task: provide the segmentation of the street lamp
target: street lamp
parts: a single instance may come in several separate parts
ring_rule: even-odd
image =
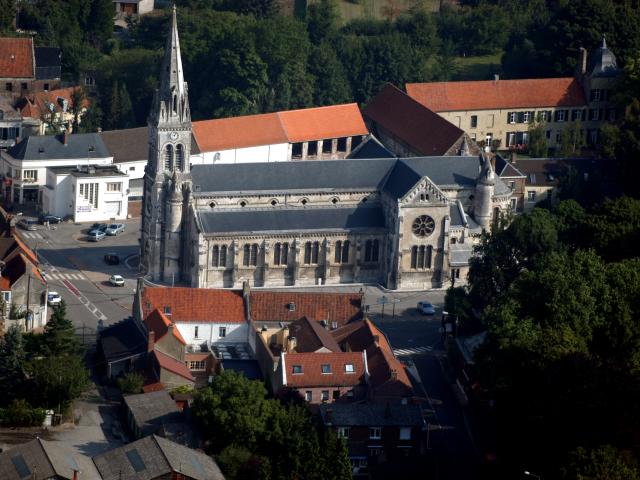
[[[539,475],[534,474],[528,471],[524,471],[523,473],[527,476],[530,476],[535,478],[539,480],[541,480],[541,476]]]

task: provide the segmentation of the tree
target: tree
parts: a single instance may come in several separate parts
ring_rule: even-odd
[[[581,130],[582,127],[580,122],[572,122],[562,130],[560,146],[556,156],[565,157],[574,157],[580,155],[580,150],[584,143],[583,134]]]
[[[70,103],[69,107],[71,112],[73,115],[71,130],[76,133],[79,131],[80,121],[83,114],[83,110],[85,110],[86,94],[83,88],[77,87],[72,90],[70,97]]]
[[[62,356],[52,356],[40,359],[36,358],[29,365],[30,380],[33,388],[33,397],[39,399],[39,404],[51,408],[56,408],[60,412],[68,407],[72,400],[80,396],[85,390],[89,383],[89,372],[84,366],[81,358],[77,355],[66,355]]]
[[[54,310],[52,315],[45,327],[43,338],[43,347],[48,355],[59,356],[71,355],[77,353],[79,349],[79,344],[74,332],[74,328],[72,323],[66,316],[66,305],[63,300]]]
[[[315,78],[313,97],[313,104],[317,106],[332,105],[346,103],[350,102],[352,98],[351,89],[346,72],[335,51],[332,46],[325,42],[320,45],[312,48],[309,58],[308,70],[309,74]]]
[[[137,394],[142,392],[142,388],[144,384],[144,380],[143,376],[139,373],[135,372],[131,372],[122,377],[117,379],[117,384],[122,394]]]
[[[16,325],[12,325],[0,340],[0,389],[5,392],[2,398],[2,403],[4,404],[18,397],[22,389],[25,378],[25,354],[20,327]]]
[[[592,449],[587,449],[583,447],[579,447],[570,454],[569,465],[563,469],[563,478],[569,480],[636,480],[640,479],[640,472],[637,468],[636,463],[629,454],[625,455],[618,451],[614,446],[607,445]]]
[[[306,20],[309,37],[312,43],[318,45],[324,41],[333,39],[337,32],[340,16],[336,0],[320,0],[320,2],[308,6]]]
[[[546,124],[542,122],[536,122],[529,125],[528,131],[529,135],[529,139],[528,148],[530,156],[537,158],[546,158],[548,154],[548,148],[546,134]]]

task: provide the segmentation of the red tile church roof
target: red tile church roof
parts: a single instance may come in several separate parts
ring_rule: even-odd
[[[188,322],[245,323],[243,296],[240,291],[228,290],[179,287],[145,287],[142,296],[142,309],[145,318],[157,309],[164,313],[167,318],[173,322]]]
[[[480,110],[488,110],[512,108],[563,107],[582,106],[586,104],[583,90],[578,81],[572,77],[559,78],[474,81],[419,83],[406,83],[407,94],[434,112]]]

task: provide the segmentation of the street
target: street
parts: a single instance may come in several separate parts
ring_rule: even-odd
[[[396,355],[407,364],[414,365],[419,377],[418,395],[423,397],[428,425],[428,449],[429,467],[428,478],[465,480],[476,478],[475,474],[480,458],[474,444],[468,422],[453,390],[446,357],[446,350],[440,329],[445,290],[406,292],[388,291],[376,286],[337,286],[311,287],[315,291],[357,292],[363,290],[364,304],[369,316],[387,335]],[[139,219],[125,221],[126,229],[121,235],[106,238],[99,242],[89,242],[84,238],[89,225],[61,224],[50,230],[40,226],[37,231],[19,231],[20,235],[37,254],[40,260],[51,291],[57,291],[66,301],[68,316],[73,322],[79,335],[85,335],[85,343],[93,343],[99,320],[106,326],[130,316],[133,296],[136,287]],[[416,308],[417,301],[430,301],[436,308],[436,316],[422,315]],[[125,287],[112,287],[108,281],[111,274],[121,274],[125,279]],[[120,265],[107,265],[104,261],[105,253],[116,253],[121,259]]]
[[[130,315],[133,296],[136,287],[137,263],[135,256],[138,251],[139,219],[121,222],[126,224],[125,232],[117,236],[108,236],[100,242],[90,242],[86,240],[86,232],[90,225],[63,223],[53,226],[49,229],[40,225],[36,231],[18,230],[19,234],[36,253],[49,286],[49,291],[57,291],[66,302],[68,316],[73,322],[79,335],[85,334],[90,338],[94,335],[100,319],[105,326],[121,320]],[[105,253],[116,253],[121,261],[120,265],[109,266],[104,261]],[[108,280],[112,274],[122,275],[125,279],[125,285],[121,287],[111,286]],[[130,257],[134,260],[130,265],[124,260]]]

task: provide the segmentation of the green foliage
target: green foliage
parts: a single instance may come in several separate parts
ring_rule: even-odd
[[[182,385],[180,386],[175,388],[171,390],[172,395],[173,394],[193,394],[194,390],[191,386],[187,385]]]
[[[581,130],[582,126],[580,122],[571,122],[563,129],[561,135],[560,146],[556,156],[563,157],[573,157],[580,156],[581,147],[584,145],[584,134]]]
[[[629,454],[624,454],[618,451],[614,446],[609,445],[605,445],[590,450],[580,447],[571,453],[568,467],[563,469],[563,478],[569,480],[636,480],[640,479],[640,472],[637,467],[637,464]]]
[[[214,452],[219,452],[219,460],[229,478],[246,478],[246,472],[254,472],[251,478],[306,478],[310,479],[333,478],[351,478],[345,445],[330,435],[325,438],[313,421],[307,407],[291,403],[284,405],[276,400],[266,398],[266,389],[261,382],[251,381],[233,372],[225,372],[216,376],[209,387],[196,392],[192,409],[194,417],[202,429],[204,438],[211,443]]]
[[[319,44],[328,39],[332,39],[337,33],[337,29],[340,19],[340,15],[336,0],[320,0],[320,2],[310,5],[307,10],[307,28],[311,42],[315,44]]]
[[[139,373],[135,372],[131,372],[122,377],[117,379],[117,384],[122,394],[135,394],[142,393],[142,388],[144,384],[144,380],[143,376]]]
[[[586,209],[574,201],[563,201],[552,211],[537,209],[514,219],[511,224],[484,237],[479,248],[482,256],[472,260],[468,299],[479,313],[488,333],[486,342],[476,353],[476,367],[486,395],[495,402],[495,425],[499,441],[498,449],[507,463],[533,465],[545,478],[566,463],[566,454],[577,446],[596,447],[605,439],[618,439],[616,446],[624,449],[626,436],[639,428],[640,367],[640,261],[637,256],[637,246],[640,240],[640,201],[623,197]],[[626,472],[609,450],[594,450],[575,458],[565,478],[616,478],[614,471]],[[606,419],[597,414],[604,410],[611,412]]]
[[[73,355],[79,351],[79,344],[74,332],[74,328],[72,322],[66,317],[66,305],[63,300],[59,305],[53,308],[53,313],[46,325],[43,336],[43,347],[47,355],[56,356]]]
[[[3,405],[14,399],[20,394],[20,390],[25,378],[24,366],[25,362],[25,354],[20,326],[12,325],[0,340],[0,388],[4,393],[1,401]]]
[[[538,158],[546,158],[548,154],[548,150],[546,134],[546,124],[538,122],[530,124],[528,130],[529,135],[528,152],[531,157]]]
[[[88,386],[89,380],[89,373],[79,356],[75,355],[53,356],[45,358],[36,358],[29,365],[30,380],[33,388],[31,397],[38,400],[38,404],[50,408],[62,410],[66,409],[72,401],[83,393]]]
[[[25,399],[14,399],[7,408],[0,408],[0,424],[6,427],[20,427],[41,426],[44,421],[46,414],[45,408],[33,408]]]

